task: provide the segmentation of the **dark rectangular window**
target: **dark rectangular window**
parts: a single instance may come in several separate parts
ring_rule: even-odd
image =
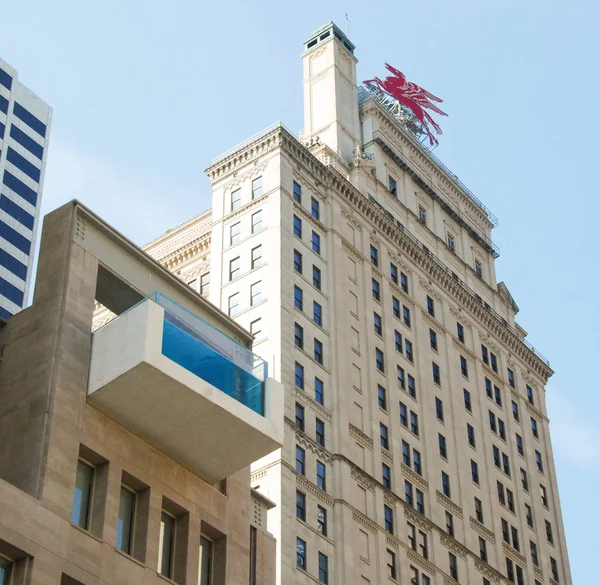
[[[500,452],[498,448],[499,447],[493,446],[493,457],[494,463],[497,468],[501,468],[500,453]]]
[[[509,457],[504,452],[502,455],[503,469],[504,473],[509,476],[511,475]]]
[[[545,520],[545,528],[546,532],[547,540],[550,544],[554,544],[553,536],[552,527],[551,523],[547,520]]]
[[[322,306],[318,303],[315,301],[313,301],[313,320],[318,326],[322,326]]]
[[[387,465],[383,463],[382,464],[382,482],[384,487],[390,489],[391,489],[391,468]]]
[[[505,490],[504,485],[499,481],[497,481],[497,492],[499,503],[504,506],[506,505],[506,501]]]
[[[3,177],[3,183],[10,189],[25,199],[29,203],[35,207],[37,203],[37,192],[26,185],[16,177],[6,170],[5,169]]]
[[[405,405],[401,402],[399,403],[400,409],[400,422],[403,426],[408,427],[408,411],[406,405]]]
[[[409,329],[411,326],[411,322],[410,309],[403,305],[403,319],[404,325],[408,327]]]
[[[540,452],[536,450],[535,451],[535,457],[537,469],[542,473],[544,472],[542,457]]]
[[[302,193],[302,189],[300,185],[296,182],[294,180],[293,185],[293,198],[295,202],[301,203]]]
[[[315,378],[315,398],[316,402],[322,405],[324,404],[324,385],[323,381],[318,378]]]
[[[24,298],[24,292],[19,289],[6,280],[0,276],[0,295],[4,296],[16,304],[20,307],[22,307]]]
[[[464,343],[464,328],[462,324],[458,322],[457,323],[457,335],[460,342]]]
[[[10,147],[8,147],[6,160],[12,164],[36,182],[39,183],[41,175],[41,170],[25,158]]]
[[[539,439],[538,427],[536,419],[535,420],[532,416],[531,418],[531,423],[532,433],[534,437],[534,438]]]
[[[424,514],[425,514],[424,498],[424,494],[421,490],[417,489],[415,490],[416,498],[416,508],[419,513]]]
[[[390,263],[390,277],[393,283],[397,285],[399,281],[398,280],[398,269],[396,265],[392,263]]]
[[[297,566],[305,571],[307,566],[306,555],[306,543],[302,538],[297,537],[297,543],[296,547],[297,551]]]
[[[300,473],[301,475],[305,475],[305,452],[303,448],[296,446],[296,472]]]
[[[525,469],[521,468],[520,473],[521,471],[521,476],[522,486],[524,490],[528,492],[529,491],[528,478],[527,473]]]
[[[389,191],[393,196],[397,197],[397,181],[392,176],[388,176],[388,187]]]
[[[400,278],[400,286],[401,290],[407,294],[408,294],[408,276],[402,272],[401,271]]]
[[[442,458],[447,459],[447,446],[446,439],[442,434],[438,434],[438,437],[439,453]]]
[[[160,553],[159,564],[159,573],[167,578],[172,579],[174,574],[175,554],[174,555],[177,529],[177,520],[175,517],[163,510],[161,513],[160,537],[159,548]]]
[[[370,256],[371,264],[378,268],[379,265],[379,259],[378,250],[375,246],[371,245],[370,246]]]
[[[530,541],[530,548],[531,558],[534,565],[539,567],[539,561],[537,549],[537,545],[532,541]]]
[[[411,363],[414,361],[413,350],[413,346],[411,341],[405,339],[405,353],[406,357]]]
[[[427,296],[427,310],[429,314],[430,315],[435,317],[435,304],[433,299],[429,296]]]
[[[494,353],[490,352],[490,363],[493,371],[497,373],[498,371],[498,367],[496,355]]]
[[[5,112],[3,113],[8,113],[9,100],[4,97],[5,96],[0,95],[0,111]]]
[[[293,232],[295,237],[302,238],[302,220],[294,214],[293,219]]]
[[[409,466],[410,468],[411,464],[410,445],[405,441],[403,439],[402,443],[403,463],[408,466]]]
[[[380,423],[380,441],[381,447],[382,447],[387,450],[389,450],[389,441],[388,430],[387,426],[382,423]]]
[[[30,152],[35,156],[41,161],[43,157],[43,147],[21,130],[13,124],[11,124],[10,135],[14,140]]]
[[[14,274],[22,280],[26,280],[27,272],[27,266],[15,258],[7,252],[0,247],[0,266],[2,266]]]
[[[394,534],[394,528],[393,509],[388,506],[384,504],[384,523],[385,529],[389,534]]]
[[[381,336],[382,334],[382,319],[380,315],[378,313],[374,312],[374,330],[377,335]]]
[[[297,403],[295,405],[295,425],[299,430],[304,431],[305,429],[305,408],[301,404]]]
[[[396,318],[400,318],[400,304],[399,300],[395,297],[392,297],[392,304],[393,316]]]
[[[315,219],[320,220],[320,205],[319,201],[314,198],[311,198],[311,214]]]
[[[450,478],[448,474],[442,471],[442,490],[443,494],[449,498],[451,497]]]
[[[325,536],[327,536],[327,510],[318,504],[317,509],[317,523],[318,531]]]
[[[558,583],[559,583],[559,577],[557,561],[552,557],[550,557],[550,561],[552,574],[553,579]]]
[[[302,254],[294,249],[294,270],[300,274],[302,274],[303,270],[303,265]]]
[[[418,475],[422,475],[421,455],[419,451],[415,449],[413,449],[413,469]]]
[[[453,518],[452,514],[446,511],[445,513],[446,523],[446,530],[449,535],[453,537],[454,537],[454,525]]]
[[[487,552],[487,544],[486,540],[481,537],[479,537],[480,558],[484,561],[487,562],[488,557]]]
[[[430,346],[432,350],[436,351],[438,350],[437,337],[437,332],[430,328],[429,333],[430,333],[429,338],[430,336]]]
[[[316,339],[314,339],[314,358],[319,364],[323,364],[323,343]]]
[[[493,393],[491,380],[487,378],[485,378],[485,388],[487,397],[493,400]]]
[[[386,389],[383,386],[379,385],[378,386],[378,406],[384,410],[387,410]]]
[[[419,434],[418,415],[412,411],[410,413],[410,429],[417,437]]]
[[[304,390],[304,367],[300,364],[297,362],[295,362],[295,386],[301,389]]]
[[[379,302],[380,300],[380,284],[377,280],[373,279],[372,280],[372,293],[373,299]]]
[[[438,365],[434,362],[432,362],[432,366],[433,380],[435,384],[440,385],[441,385],[440,369]]]
[[[515,388],[515,379],[513,370],[511,368],[507,368],[507,374],[509,385],[513,388]]]
[[[530,404],[534,405],[534,401],[533,390],[528,384],[526,387],[527,399]]]
[[[460,355],[461,372],[464,377],[468,378],[468,364],[467,359]]]
[[[321,290],[321,270],[317,267],[313,265],[312,276],[313,274],[313,285],[319,290]]]
[[[518,404],[516,402],[512,401],[512,407],[513,417],[515,421],[519,422],[520,419],[519,412]]]
[[[472,412],[471,397],[470,392],[464,388],[463,392],[464,396],[464,401],[465,409],[469,411],[470,412]]]
[[[47,136],[46,135],[46,125],[22,106],[15,101],[13,108],[13,112],[15,116],[16,116],[24,122],[35,131],[43,137]]]
[[[475,503],[475,512],[476,518],[479,522],[483,524],[484,522],[482,503],[479,499],[475,497],[474,499]]]
[[[301,311],[303,310],[303,293],[302,289],[297,286],[294,286],[294,307]]]
[[[404,390],[406,385],[405,380],[405,372],[403,368],[399,366],[397,366],[397,378],[399,386]]]
[[[318,444],[324,447],[325,445],[325,423],[318,418],[316,418],[315,429],[315,439]]]
[[[449,568],[450,576],[456,581],[458,581],[458,573],[457,558],[453,553],[449,553]]]
[[[443,404],[442,400],[436,397],[435,399],[436,415],[437,419],[443,422],[444,420]]]
[[[312,251],[320,255],[321,253],[321,239],[319,234],[318,234],[314,231],[312,231],[311,241],[312,245]]]
[[[478,465],[475,461],[471,460],[471,464],[472,480],[475,484],[479,484],[479,480]]]
[[[378,348],[376,348],[376,366],[377,370],[383,373],[385,372],[384,357],[384,355],[382,351]]]
[[[413,398],[416,398],[416,384],[415,379],[412,375],[408,374],[407,377],[407,382],[408,380],[407,387],[408,387],[407,391],[409,395]]]
[[[513,583],[515,582],[514,569],[514,565],[512,560],[505,556],[507,577],[509,581]]]
[[[482,360],[486,365],[489,365],[489,353],[487,347],[481,344]]]
[[[5,195],[0,195],[0,208],[27,228],[33,231],[34,225],[34,216],[24,210]]]
[[[296,493],[296,517],[304,521],[306,520],[306,495],[298,490]]]
[[[326,469],[325,464],[317,460],[316,466],[317,486],[324,491],[326,490]]]
[[[295,324],[295,330],[294,341],[295,345],[301,349],[303,349],[304,345],[304,334],[303,327],[296,323]]]
[[[514,526],[511,526],[512,544],[515,549],[515,550],[520,551],[520,545],[518,531]]]
[[[524,446],[522,438],[518,433],[515,434],[516,440],[517,450],[519,454],[519,455],[524,456]]]
[[[7,88],[9,90],[11,90],[12,86],[12,82],[13,80],[10,74],[2,69],[0,67],[0,84]]]
[[[476,442],[475,438],[474,427],[471,425],[467,423],[467,431],[468,441],[469,445],[473,447],[474,449],[476,446]]]
[[[72,507],[71,522],[72,523],[88,531],[90,522],[93,489],[95,473],[95,468],[83,461],[79,459],[77,466],[76,478],[74,495]]]
[[[394,552],[387,548],[387,573],[389,578],[396,580],[397,576],[396,555]]]

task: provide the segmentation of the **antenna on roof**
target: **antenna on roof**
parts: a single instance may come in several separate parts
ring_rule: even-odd
[[[351,21],[351,20],[346,12],[345,15],[345,20],[346,36],[349,40],[349,24]]]

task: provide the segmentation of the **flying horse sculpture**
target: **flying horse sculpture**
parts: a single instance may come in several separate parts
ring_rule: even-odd
[[[431,146],[438,145],[438,141],[431,129],[429,125],[431,125],[436,134],[441,135],[442,131],[440,127],[426,110],[428,109],[441,115],[448,116],[432,102],[442,103],[443,100],[433,95],[414,83],[407,81],[404,74],[386,62],[385,67],[394,75],[386,77],[384,82],[377,77],[362,83],[376,85],[380,90],[392,96],[411,111],[422,124],[427,133],[429,140]]]

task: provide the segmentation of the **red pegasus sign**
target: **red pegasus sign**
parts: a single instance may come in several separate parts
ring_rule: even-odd
[[[404,74],[386,62],[385,67],[394,75],[386,77],[383,82],[377,77],[371,80],[365,81],[363,83],[375,84],[380,90],[392,96],[411,111],[421,123],[426,131],[429,138],[430,146],[437,145],[438,141],[429,126],[430,123],[436,134],[441,135],[442,131],[439,126],[425,109],[428,109],[441,115],[446,116],[448,115],[431,102],[443,103],[443,100],[433,95],[414,83],[407,81]]]

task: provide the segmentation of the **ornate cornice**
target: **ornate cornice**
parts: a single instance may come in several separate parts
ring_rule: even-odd
[[[407,551],[407,556],[410,561],[418,565],[423,569],[433,576],[436,575],[438,570],[437,567],[430,562],[425,559],[420,555],[411,549],[409,548]]]
[[[351,471],[351,477],[357,481],[361,485],[369,491],[374,492],[375,490],[375,482],[367,475],[361,472],[357,469],[353,468]]]
[[[373,522],[365,516],[357,511],[353,509],[352,514],[353,519],[361,524],[374,534],[378,534],[379,527]]]
[[[404,516],[411,522],[416,525],[421,529],[428,533],[432,532],[434,525],[429,522],[425,517],[413,510],[408,507],[404,507]]]
[[[421,476],[404,463],[401,463],[401,470],[403,474],[409,478],[414,482],[420,486],[423,490],[428,491],[428,482]]]
[[[362,264],[364,260],[362,254],[344,238],[340,235],[341,240],[343,248],[352,256]]]
[[[462,354],[468,357],[475,363],[477,362],[477,357],[474,352],[473,352],[457,339],[453,335],[452,337],[453,344],[458,351]]]
[[[493,532],[488,529],[475,518],[471,516],[470,519],[470,526],[475,530],[482,536],[491,542],[495,542],[495,536]]]
[[[299,487],[305,491],[310,493],[323,502],[332,507],[334,506],[334,499],[303,476],[296,473],[296,482]]]
[[[462,508],[456,504],[449,498],[442,493],[436,489],[436,497],[438,502],[439,502],[452,512],[454,512],[458,517],[462,518],[463,516]]]
[[[385,462],[389,464],[393,464],[393,454],[388,450],[382,447],[381,452],[382,458]]]
[[[503,543],[503,550],[505,554],[523,566],[526,566],[527,562],[525,557],[515,550],[512,546],[508,545],[504,540]]]
[[[443,334],[445,333],[445,327],[441,324],[435,319],[425,310],[421,309],[421,313],[422,317],[431,327],[435,329],[438,333]]]
[[[475,562],[475,568],[485,577],[489,580],[495,583],[502,583],[502,578],[491,566],[484,562],[480,561],[476,559]]]
[[[451,537],[444,534],[440,534],[440,540],[441,544],[445,546],[451,551],[458,556],[464,559],[466,559],[468,555],[469,551],[459,543]]]
[[[373,447],[373,440],[360,430],[349,422],[349,431],[352,436],[364,446],[370,449],[374,448]]]
[[[307,395],[305,391],[301,390],[296,387],[296,398],[305,404],[309,406],[330,422],[332,418],[331,412],[308,395]]]
[[[333,460],[331,453],[322,447],[307,435],[299,429],[296,426],[289,418],[285,417],[285,422],[295,431],[296,437],[296,443],[304,447],[328,463],[331,464]]]

